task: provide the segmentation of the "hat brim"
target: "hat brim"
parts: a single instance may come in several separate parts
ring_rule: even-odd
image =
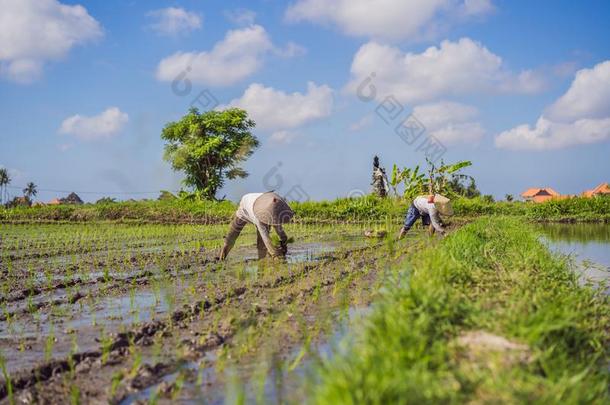
[[[278,225],[288,223],[294,217],[294,213],[286,201],[279,195],[273,192],[267,192],[257,198],[254,203],[253,210],[256,217],[262,223],[269,225]]]

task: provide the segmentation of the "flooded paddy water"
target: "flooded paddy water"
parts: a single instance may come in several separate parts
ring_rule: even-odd
[[[582,284],[592,283],[605,289],[606,294],[610,294],[610,224],[591,223],[563,224],[554,223],[538,225],[544,238],[552,250],[568,255],[575,260],[577,270],[580,274]]]
[[[398,249],[389,242],[363,237],[367,225],[291,225],[285,230],[296,241],[290,245],[286,260],[256,260],[255,232],[248,226],[225,263],[215,261],[226,226],[94,224],[61,224],[55,225],[2,225],[0,304],[0,375],[10,375],[8,381],[0,376],[0,401],[8,402],[8,394],[26,402],[65,403],[76,396],[84,402],[136,403],[145,400],[220,403],[234,394],[264,402],[304,397],[311,362],[328,348],[374,297],[387,269],[399,262],[426,238],[423,230],[413,232]]]

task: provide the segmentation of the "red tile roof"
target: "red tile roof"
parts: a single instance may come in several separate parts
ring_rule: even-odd
[[[604,194],[610,194],[610,187],[608,183],[602,183],[593,189],[589,190],[587,190],[581,194],[585,197],[591,197],[595,195]]]
[[[558,197],[561,195],[553,189],[549,187],[544,187],[546,188],[532,188],[528,189],[520,195],[524,198],[530,198],[534,197],[538,195],[543,196]]]

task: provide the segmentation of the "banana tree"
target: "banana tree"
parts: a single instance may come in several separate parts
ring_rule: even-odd
[[[472,161],[460,161],[453,164],[445,164],[442,160],[440,166],[436,167],[431,161],[427,160],[429,166],[428,188],[428,192],[431,194],[439,193],[444,194],[455,194],[450,185],[450,182],[455,179],[461,180],[472,177],[459,173],[459,171],[472,165]]]
[[[426,183],[425,174],[420,172],[420,167],[416,165],[415,169],[407,168],[400,169],[394,164],[390,184],[395,195],[398,196],[398,188],[401,183],[404,188],[403,193],[403,197],[407,199],[411,199],[424,192]]]
[[[451,181],[456,180],[460,180],[472,177],[459,173],[459,171],[473,164],[469,161],[462,161],[452,164],[445,164],[443,161],[438,167],[428,160],[428,175],[420,171],[420,165],[413,168],[406,168],[400,169],[395,163],[393,166],[391,178],[389,183],[395,196],[399,196],[398,188],[402,184],[404,189],[402,195],[404,199],[411,199],[422,194],[432,194],[439,193],[451,195],[455,195],[451,185]]]

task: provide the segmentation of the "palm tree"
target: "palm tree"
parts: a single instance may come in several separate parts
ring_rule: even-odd
[[[9,185],[11,181],[10,176],[7,169],[5,168],[0,168],[0,203],[2,203],[5,199],[8,200],[7,189],[8,183]]]
[[[37,192],[37,187],[33,182],[29,182],[23,190],[24,196],[30,200],[32,199],[32,197],[36,196],[38,191]]]

